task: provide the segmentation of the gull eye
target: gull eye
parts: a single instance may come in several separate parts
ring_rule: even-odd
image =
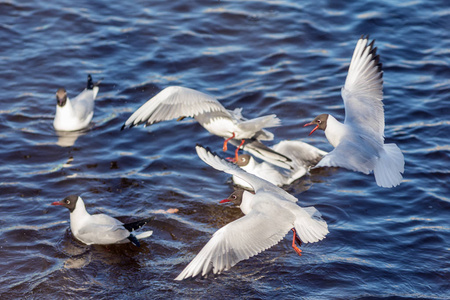
[[[321,122],[320,118],[319,120],[316,121],[320,124]]]
[[[65,200],[66,204],[70,204],[70,200],[66,200],[66,202]]]
[[[236,195],[232,195],[232,198],[235,199],[238,197]]]

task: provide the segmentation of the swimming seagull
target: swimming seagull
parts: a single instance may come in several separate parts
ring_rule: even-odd
[[[271,147],[273,150],[286,156],[292,159],[291,166],[293,167],[289,170],[280,168],[268,162],[258,162],[250,154],[243,154],[239,155],[236,164],[246,171],[270,182],[275,185],[279,186],[288,185],[308,173],[310,168],[318,163],[323,156],[328,153],[299,140],[285,140]],[[247,188],[251,187],[245,180],[241,180],[238,176],[233,175],[233,180],[234,184]]]
[[[361,36],[355,48],[344,87],[341,92],[345,108],[345,118],[344,123],[339,122],[331,114],[321,114],[305,126],[316,125],[309,135],[318,129],[324,130],[326,138],[335,148],[318,163],[315,168],[322,167],[341,167],[367,174],[373,171],[377,185],[388,188],[396,186],[400,184],[404,170],[404,156],[396,144],[384,144],[384,129],[383,90],[383,75],[382,66],[376,53],[377,48],[373,48],[374,40],[368,45],[368,37]]]
[[[254,192],[243,190],[238,190],[220,202],[232,202],[239,205],[245,216],[228,224],[217,231],[199,253],[179,275],[175,280],[181,280],[199,275],[205,276],[212,270],[214,274],[228,270],[238,262],[249,258],[277,244],[289,231],[293,230],[293,237],[292,246],[299,256],[302,252],[296,244],[316,242],[323,239],[328,232],[327,223],[321,218],[321,214],[313,207],[302,208],[295,203],[299,200],[282,189],[254,175],[247,173],[234,164],[222,159],[208,151],[201,146],[197,145],[196,150],[199,157],[206,163],[214,168],[239,177],[247,182],[252,187]]]
[[[135,235],[132,231],[139,229],[155,218],[154,217],[148,218],[135,222],[125,224],[116,219],[104,214],[96,214],[92,215],[87,212],[82,198],[76,195],[71,195],[58,202],[53,202],[52,205],[59,205],[68,208],[70,212],[70,228],[75,238],[88,245],[95,244],[105,245],[108,244],[118,244],[130,242],[139,247],[140,245],[139,240],[148,237],[152,235],[153,231],[148,231]]]
[[[67,91],[63,88],[58,88],[56,95],[57,102],[55,118],[53,124],[56,131],[75,131],[83,129],[87,127],[92,119],[94,112],[94,102],[99,90],[98,83],[93,83],[91,75],[89,73],[87,82],[87,86],[79,95],[72,99],[67,96]]]
[[[212,96],[192,89],[178,86],[169,86],[150,99],[131,115],[121,128],[130,128],[145,123],[146,126],[159,122],[177,118],[178,121],[186,117],[193,117],[202,126],[212,134],[226,138],[223,145],[223,151],[227,151],[227,144],[229,140],[234,139],[242,140],[241,145],[245,142],[245,139],[255,138],[259,140],[273,140],[273,134],[263,128],[279,126],[281,121],[274,114],[247,120],[241,114],[243,108],[238,108],[232,111],[224,108],[221,103]],[[236,151],[236,158],[239,148],[239,146]]]

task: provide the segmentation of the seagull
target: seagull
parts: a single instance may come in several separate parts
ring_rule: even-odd
[[[154,217],[148,218],[135,222],[125,224],[116,219],[105,214],[96,214],[92,215],[87,212],[84,202],[80,196],[75,195],[71,195],[58,202],[53,202],[52,205],[59,205],[68,208],[70,212],[70,228],[75,238],[88,245],[95,244],[101,245],[126,243],[130,242],[139,247],[140,246],[139,239],[147,238],[152,235],[153,231],[148,231],[135,235],[133,231],[140,228],[154,219]]]
[[[404,170],[404,158],[402,152],[396,144],[384,144],[384,115],[383,102],[383,75],[382,66],[376,53],[377,48],[373,48],[375,40],[368,44],[368,37],[361,36],[354,51],[345,84],[341,91],[345,109],[345,119],[343,124],[329,114],[322,114],[318,116],[311,122],[303,126],[315,125],[309,136],[318,129],[324,130],[326,138],[335,149],[323,158],[315,167],[340,167],[368,174],[373,171],[377,185],[386,188],[394,187],[400,184]]]
[[[57,91],[56,96],[57,101],[55,118],[53,124],[56,131],[77,131],[87,127],[92,119],[94,112],[94,102],[99,90],[98,83],[93,83],[91,75],[89,73],[87,83],[87,87],[77,96],[73,99],[70,100],[65,89],[60,87]]]
[[[252,186],[253,192],[242,190],[238,190],[220,202],[232,202],[239,205],[245,216],[228,224],[217,231],[199,253],[174,280],[181,280],[199,275],[204,276],[211,271],[216,274],[229,269],[240,261],[247,259],[277,244],[289,231],[293,230],[293,237],[292,246],[299,256],[302,252],[296,244],[317,242],[323,239],[328,232],[327,223],[321,218],[321,214],[313,207],[302,208],[295,203],[299,200],[282,189],[254,175],[248,173],[237,166],[211,153],[198,144],[196,150],[199,157],[206,163],[216,169],[237,176],[246,181]]]
[[[292,158],[291,169],[288,170],[280,168],[268,162],[257,162],[253,156],[248,154],[239,154],[236,164],[246,171],[268,181],[277,186],[289,185],[297,179],[307,174],[310,168],[318,163],[323,156],[328,153],[299,140],[285,140],[273,146],[272,149],[277,152]],[[249,184],[244,180],[241,180],[238,176],[233,175],[233,183],[245,188],[251,188]]]
[[[234,110],[227,110],[222,105],[215,97],[189,88],[177,86],[169,86],[156,95],[145,103],[131,115],[122,127],[122,129],[129,128],[145,123],[145,126],[163,121],[175,119],[179,121],[187,117],[193,117],[202,126],[212,134],[225,138],[223,146],[223,151],[227,151],[227,143],[232,139],[242,140],[241,145],[245,142],[245,139],[255,138],[259,140],[273,140],[273,134],[263,128],[275,127],[280,125],[280,121],[275,114],[260,117],[248,120],[242,116],[242,108],[238,108]],[[236,158],[237,158],[239,147],[236,150]]]

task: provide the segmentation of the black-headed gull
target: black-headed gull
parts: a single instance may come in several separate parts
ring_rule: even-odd
[[[70,213],[70,228],[75,238],[88,245],[95,244],[103,245],[112,244],[118,244],[131,242],[139,248],[140,244],[138,240],[151,236],[154,231],[147,231],[136,235],[132,232],[140,228],[152,220],[154,217],[148,218],[135,222],[125,224],[116,219],[105,214],[96,214],[92,215],[87,212],[82,198],[76,195],[71,195],[58,202],[53,202],[52,205],[60,205],[69,209]]]
[[[313,207],[302,208],[295,203],[299,200],[282,189],[256,176],[246,172],[234,164],[226,161],[197,145],[196,150],[200,158],[206,163],[214,168],[239,177],[247,182],[252,186],[254,193],[242,190],[234,192],[228,199],[220,202],[231,201],[238,204],[245,216],[228,224],[217,231],[199,253],[179,275],[175,280],[181,280],[199,275],[205,276],[212,270],[214,274],[227,270],[240,261],[247,259],[277,244],[289,231],[294,230],[292,246],[300,256],[302,251],[295,244],[316,242],[324,239],[328,232],[328,225],[321,217],[320,213]]]
[[[65,89],[60,87],[57,91],[56,96],[57,101],[55,118],[53,124],[56,131],[75,131],[83,129],[87,127],[92,119],[94,112],[94,102],[99,90],[98,83],[93,83],[91,75],[88,75],[87,86],[79,95],[72,99],[69,98]]]
[[[236,164],[246,171],[270,182],[278,186],[289,185],[297,179],[307,174],[310,168],[318,163],[323,156],[328,153],[299,140],[285,140],[273,146],[272,149],[277,152],[287,156],[292,159],[290,165],[293,167],[289,170],[280,168],[268,162],[257,162],[250,154],[243,154],[239,155]],[[238,176],[233,175],[233,180],[234,184],[247,188],[251,187],[245,180],[241,180]]]
[[[259,140],[273,140],[273,134],[263,129],[280,125],[280,120],[273,114],[249,120],[243,118],[241,113],[242,109],[228,110],[214,97],[210,95],[188,88],[177,86],[169,86],[150,99],[132,114],[124,124],[121,129],[130,128],[144,123],[148,125],[163,121],[175,119],[181,120],[186,117],[193,117],[202,126],[212,134],[226,138],[222,150],[227,151],[227,142],[231,139],[235,139],[242,140],[241,145],[245,139],[255,138]],[[236,151],[236,157],[238,152],[239,146]]]
[[[367,174],[373,171],[377,185],[388,188],[396,186],[400,184],[404,170],[404,156],[396,144],[384,144],[384,127],[383,90],[383,73],[376,50],[373,46],[374,42],[368,43],[368,37],[362,36],[357,43],[350,65],[345,84],[341,92],[345,108],[345,118],[344,123],[339,122],[331,114],[321,114],[305,126],[316,125],[310,134],[319,129],[324,130],[327,139],[335,148],[318,163],[316,167],[341,167]]]

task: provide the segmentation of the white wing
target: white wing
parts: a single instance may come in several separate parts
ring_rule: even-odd
[[[193,117],[200,114],[211,112],[221,112],[230,118],[230,114],[214,97],[192,89],[176,86],[171,86],[166,88],[149,100],[131,115],[125,123],[122,128],[132,127],[144,123],[148,125],[158,122],[183,117]]]
[[[313,146],[299,140],[285,140],[273,146],[273,150],[274,150],[292,159],[294,166],[303,166],[308,167],[316,164],[327,152],[321,150]]]
[[[212,270],[214,274],[219,273],[224,270],[228,270],[238,262],[249,258],[271,247],[279,242],[289,231],[293,227],[294,215],[272,204],[271,207],[270,216],[260,212],[268,209],[256,205],[250,213],[243,217],[223,227],[215,233],[211,239],[203,248],[199,253],[179,275],[175,280],[182,280],[189,277],[194,277],[199,274],[203,276]]]
[[[298,202],[297,198],[296,198],[285,191],[269,182],[254,175],[246,172],[236,165],[220,158],[199,145],[197,145],[196,150],[199,157],[206,163],[216,169],[238,177],[247,182],[252,187],[255,192],[262,190],[266,191],[270,191],[276,195],[281,199],[286,200],[293,202]]]
[[[341,92],[345,107],[345,124],[351,124],[351,126],[357,126],[362,129],[378,135],[379,138],[383,139],[384,133],[384,113],[382,99],[383,101],[383,73],[381,69],[381,63],[379,63],[379,57],[376,53],[376,48],[373,48],[374,41],[368,45],[368,38],[361,37],[358,41],[353,54],[345,84]]]
[[[97,86],[92,89],[86,89],[81,92],[78,96],[71,100],[70,98],[71,104],[78,119],[82,121],[89,119],[89,122],[92,117],[94,112],[94,102],[99,89]]]
[[[76,238],[87,244],[112,244],[117,243],[127,238],[131,233],[123,227],[123,223],[116,219],[112,217],[105,214],[93,214],[95,215],[90,215],[89,222],[88,222],[76,232]]]
[[[89,223],[78,231],[76,238],[87,244],[113,244],[121,242],[127,239],[130,234],[131,233],[121,225],[107,225],[101,224]]]
[[[259,158],[272,164],[285,169],[292,169],[291,165],[292,161],[289,157],[284,154],[277,152],[263,144],[259,140],[255,139],[246,139],[244,144],[241,149],[248,152],[254,156]],[[234,139],[229,142],[237,147],[242,142]]]

